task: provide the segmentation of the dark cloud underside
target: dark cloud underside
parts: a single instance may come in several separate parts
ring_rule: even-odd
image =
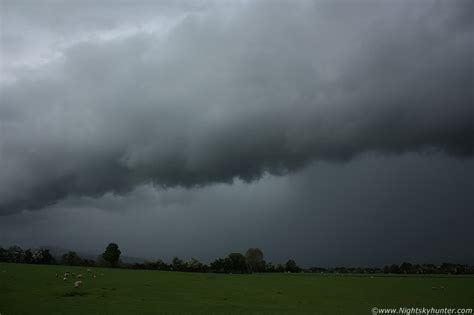
[[[279,175],[301,169],[318,160],[343,162],[363,153],[376,151],[388,154],[441,152],[457,158],[471,157],[474,152],[473,61],[474,51],[472,19],[472,2],[453,2],[337,4],[303,2],[299,4],[266,2],[238,6],[234,11],[218,10],[185,18],[166,34],[142,32],[106,40],[86,40],[64,49],[59,58],[40,67],[20,74],[16,81],[0,87],[0,215],[28,209],[39,209],[71,196],[98,197],[108,192],[123,194],[140,185],[151,183],[160,187],[192,187],[231,182],[237,178],[250,182],[267,173]]]

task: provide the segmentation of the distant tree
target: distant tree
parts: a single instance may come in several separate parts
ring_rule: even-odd
[[[393,263],[390,267],[390,273],[399,274],[400,272],[400,267],[398,265],[394,264]]]
[[[8,250],[3,248],[4,247],[0,247],[0,262],[8,262],[9,260]]]
[[[285,265],[285,270],[288,272],[299,272],[300,270],[300,268],[299,268],[294,260],[291,259],[287,261]]]
[[[266,272],[275,272],[276,270],[276,268],[273,263],[269,262],[268,263],[264,261],[265,265],[264,270]]]
[[[456,273],[456,265],[452,263],[442,263],[440,267],[440,270],[443,272],[441,273],[454,274]]]
[[[433,264],[423,264],[421,268],[422,268],[422,273],[430,274],[434,274],[438,273],[438,268]]]
[[[63,255],[62,254],[61,261],[63,264],[75,266],[80,265],[82,264],[82,260],[77,253],[73,251],[69,251],[69,252]]]
[[[192,272],[200,272],[204,270],[205,269],[203,264],[196,259],[194,258],[193,258],[188,262],[186,264],[186,270]]]
[[[335,272],[340,273],[347,273],[348,271],[349,270],[345,267],[338,267],[334,268]]]
[[[172,266],[173,270],[179,271],[183,271],[185,270],[185,266],[184,261],[178,258],[179,257],[174,257],[172,261]]]
[[[29,249],[24,252],[24,262],[27,263],[34,263],[33,255],[33,251],[32,253],[31,249]]]
[[[469,269],[467,265],[463,265],[457,264],[455,270],[456,268],[455,273],[458,274],[464,274],[468,273],[468,269]]]
[[[210,267],[212,271],[217,272],[224,272],[225,270],[225,259],[221,258],[217,258],[215,261],[210,264]]]
[[[225,272],[229,272],[234,271],[233,262],[229,257],[225,257],[223,261],[224,266],[224,270]]]
[[[285,272],[285,268],[282,264],[278,264],[275,269],[275,272]]]
[[[110,243],[106,248],[106,249],[102,255],[102,257],[108,264],[112,266],[116,266],[118,265],[121,252],[119,249],[118,245],[114,243]]]
[[[406,274],[412,273],[412,264],[407,262],[403,262],[400,266],[400,272]]]
[[[21,248],[21,247],[15,245],[10,247],[9,247],[7,251],[8,251],[8,260],[9,262],[22,263],[24,258],[24,252]]]
[[[263,271],[265,268],[265,263],[263,259],[264,257],[263,252],[258,248],[249,248],[246,253],[245,256],[246,263],[247,267],[250,272],[254,272]]]
[[[43,250],[41,249],[33,249],[32,251],[31,249],[32,255],[32,262],[38,264],[40,264],[42,262],[43,258]]]
[[[417,274],[422,274],[423,272],[422,267],[418,264],[414,264],[413,266],[412,264],[411,272]]]
[[[247,268],[246,263],[245,256],[240,253],[232,253],[228,255],[227,259],[227,268],[231,267],[230,268],[231,271],[243,273],[247,272]]]
[[[156,269],[159,270],[165,270],[169,269],[169,267],[163,260],[159,259],[155,262]]]
[[[38,262],[38,263],[43,264],[51,264],[55,263],[55,261],[54,257],[53,257],[48,249],[42,249],[41,252],[41,258]]]

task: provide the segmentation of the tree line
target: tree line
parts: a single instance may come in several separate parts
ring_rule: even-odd
[[[53,257],[48,249],[28,249],[24,250],[18,246],[12,246],[8,248],[0,248],[0,262],[5,262],[35,264],[58,264],[76,266],[96,266],[171,271],[194,272],[237,273],[274,272],[289,272],[293,273],[304,272],[314,273],[363,274],[474,274],[474,266],[460,264],[444,263],[440,265],[430,264],[413,264],[406,262],[399,265],[394,264],[381,268],[342,267],[328,268],[314,267],[305,269],[299,267],[294,260],[290,259],[284,264],[275,264],[264,260],[264,254],[260,248],[249,248],[244,254],[236,252],[230,254],[225,257],[218,258],[209,264],[204,263],[194,258],[187,262],[175,256],[169,264],[160,259],[153,261],[145,261],[144,263],[126,264],[120,261],[121,252],[117,244],[111,242],[96,260],[82,259],[75,251],[69,251],[57,259]]]
[[[185,261],[175,256],[169,264],[168,264],[161,260],[153,261],[147,261],[141,264],[134,264],[129,266],[130,268],[137,269],[147,269],[173,271],[200,272],[231,273],[241,273],[268,272],[301,272],[302,268],[298,267],[295,261],[291,259],[284,264],[280,264],[274,265],[273,263],[264,261],[263,252],[257,248],[251,248],[246,251],[245,255],[237,252],[231,253],[225,257],[216,259],[209,264],[203,263],[194,258],[188,261]]]
[[[119,258],[121,253],[117,244],[112,243],[108,245],[103,254],[99,255],[96,260],[88,259],[82,259],[75,251],[70,251],[64,254],[60,257],[56,258],[51,254],[49,249],[45,249],[41,248],[37,249],[28,249],[24,250],[20,247],[15,245],[8,248],[0,247],[0,262],[35,264],[58,264],[76,266],[101,266],[108,267],[121,266],[122,264]]]

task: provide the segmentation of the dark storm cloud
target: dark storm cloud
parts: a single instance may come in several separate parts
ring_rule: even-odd
[[[118,242],[124,255],[169,261],[175,256],[186,259],[194,258],[208,262],[233,252],[244,252],[250,247],[261,247],[268,262],[283,263],[291,258],[303,266],[379,266],[402,262],[439,264],[443,262],[474,263],[474,253],[471,249],[474,238],[471,227],[474,220],[474,159],[458,159],[435,154],[431,155],[404,154],[399,156],[383,156],[366,153],[346,163],[317,162],[305,169],[285,176],[265,176],[251,183],[236,182],[232,185],[218,184],[194,189],[172,188],[164,191],[141,185],[128,195],[107,194],[97,199],[86,197],[73,197],[40,211],[23,211],[0,219],[0,246],[20,245],[25,248],[46,245],[54,245],[82,252],[99,254],[110,241]]]
[[[69,196],[100,196],[108,192],[125,193],[142,184],[151,183],[161,187],[189,187],[231,182],[236,178],[251,182],[266,173],[283,174],[303,168],[315,160],[346,161],[364,152],[377,151],[389,154],[411,151],[424,152],[440,151],[456,157],[472,156],[474,151],[473,64],[473,28],[465,11],[472,5],[468,2],[378,3],[359,5],[347,3],[321,3],[259,2],[229,10],[213,9],[203,15],[188,17],[166,34],[142,33],[105,40],[91,40],[78,43],[62,51],[62,57],[39,68],[18,74],[17,81],[1,86],[0,115],[0,213],[5,214],[27,209],[43,208]]]

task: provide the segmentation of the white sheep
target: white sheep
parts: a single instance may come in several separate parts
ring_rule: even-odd
[[[79,288],[81,286],[82,282],[83,281],[76,281],[74,284],[74,288]]]
[[[82,274],[78,274],[77,277],[77,279],[81,279],[82,278]]]

